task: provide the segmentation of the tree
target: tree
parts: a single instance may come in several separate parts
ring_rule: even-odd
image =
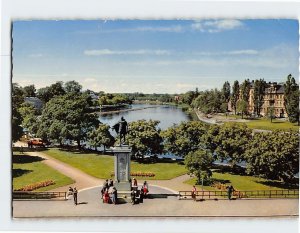
[[[23,129],[21,125],[23,120],[21,115],[19,111],[19,109],[21,105],[24,101],[24,94],[23,90],[17,83],[13,83],[12,86],[12,141],[14,142],[20,139],[20,138],[23,134]]]
[[[271,122],[272,124],[272,121],[275,117],[274,113],[275,114],[274,106],[270,106],[272,107],[268,107],[267,111],[267,115]]]
[[[231,124],[227,123],[219,126],[210,126],[209,130],[202,136],[202,139],[204,144],[204,148],[210,151],[215,157],[215,159],[223,160],[227,160],[233,166],[240,162],[244,160],[244,154],[248,143],[252,136],[252,131],[246,125],[242,124],[236,124],[238,123]]]
[[[108,147],[113,146],[115,141],[113,136],[110,134],[109,130],[110,126],[105,124],[100,124],[97,128],[92,131],[88,133],[88,141],[90,145],[94,147],[97,152],[97,147],[103,146],[104,148],[104,153],[107,146]]]
[[[218,89],[211,89],[213,90],[208,90],[200,93],[197,98],[193,101],[192,106],[199,109],[202,112],[207,114],[209,113],[226,112],[227,110],[227,104],[224,105],[222,94]]]
[[[60,81],[53,84],[48,87],[40,88],[37,92],[37,97],[43,101],[45,103],[46,103],[51,99],[56,96],[64,95],[65,93],[65,91],[63,87],[63,82]]]
[[[25,86],[23,89],[25,97],[35,97],[36,95],[36,89],[34,85],[27,85],[29,86]]]
[[[211,169],[213,162],[213,158],[210,153],[204,150],[195,150],[197,151],[190,152],[185,158],[185,165],[190,175],[194,175],[197,179],[197,184],[200,184],[202,180],[206,183],[210,180],[210,178],[212,175]]]
[[[236,116],[237,108],[237,103],[239,99],[240,90],[239,89],[239,83],[237,80],[235,81],[234,82],[232,89],[231,104],[234,110]]]
[[[37,133],[40,137],[55,140],[61,143],[67,139],[76,141],[79,149],[81,146],[81,140],[85,140],[88,133],[98,126],[99,123],[98,116],[95,114],[90,113],[90,109],[92,102],[89,95],[83,94],[78,94],[71,93],[61,96],[57,96],[51,99],[46,105],[43,110],[41,115],[39,128]]]
[[[255,133],[251,141],[249,141],[249,145],[245,153],[247,164],[247,173],[256,175],[264,177],[268,179],[277,180],[281,179],[282,181],[288,182],[294,179],[295,174],[299,173],[299,137],[298,132],[285,132],[275,131],[272,132]]]
[[[296,82],[294,78],[291,74],[289,74],[286,82],[284,85],[284,102],[285,108],[289,118],[289,121],[293,123],[298,122],[298,126],[299,124],[299,87]]]
[[[224,101],[224,102],[228,103],[228,102],[230,98],[230,94],[231,90],[230,84],[227,80],[223,85],[222,90],[221,90]]]
[[[238,99],[237,106],[237,111],[242,114],[242,120],[245,113],[246,114],[247,114],[248,106],[248,102],[244,100],[240,99],[239,101]]]
[[[18,110],[20,113],[22,117],[22,127],[27,128],[30,133],[35,135],[38,129],[37,111],[34,107],[34,106],[28,103],[23,103]]]
[[[77,82],[73,80],[74,81],[69,81],[64,84],[64,91],[67,93],[72,93],[70,92],[76,93],[80,93],[82,89],[82,86]]]
[[[254,85],[253,99],[254,107],[254,113],[258,116],[260,116],[261,108],[264,102],[263,99],[264,99],[264,95],[266,86],[266,82],[262,79],[258,80],[255,80]]]
[[[241,85],[240,89],[241,93],[241,99],[247,102],[249,102],[249,98],[250,94],[251,83],[250,83],[249,79],[245,80],[244,81]]]
[[[129,131],[126,137],[126,140],[128,143],[132,148],[132,152],[134,155],[138,155],[143,157],[143,159],[145,155],[156,154],[161,154],[162,152],[162,138],[160,135],[160,130],[158,127],[159,121],[149,120],[150,121],[142,120],[137,120],[139,121],[130,122],[128,125]]]
[[[162,132],[161,134],[164,140],[164,147],[165,151],[170,152],[177,155],[177,156],[184,157],[190,152],[195,151],[201,148],[201,136],[206,133],[208,127],[203,122],[197,121],[191,121],[189,122],[183,122],[179,125],[175,125]]]

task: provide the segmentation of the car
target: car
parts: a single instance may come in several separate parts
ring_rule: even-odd
[[[41,138],[33,138],[29,140],[28,141],[28,145],[35,146],[45,147],[45,143],[46,144]]]

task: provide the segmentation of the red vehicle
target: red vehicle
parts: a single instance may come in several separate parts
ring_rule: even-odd
[[[39,147],[45,147],[45,142],[40,138],[33,138],[29,140],[28,143],[28,147],[34,147],[32,146]]]

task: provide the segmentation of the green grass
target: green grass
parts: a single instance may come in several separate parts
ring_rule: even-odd
[[[13,180],[13,189],[19,189],[26,185],[28,185],[48,180],[53,180],[56,184],[34,190],[37,191],[45,191],[50,190],[67,185],[74,183],[74,181],[68,177],[65,176],[53,169],[46,165],[42,163],[40,159],[36,158],[26,155],[14,152],[13,159],[13,168],[12,172]]]
[[[250,128],[257,129],[276,130],[276,129],[281,130],[287,130],[291,129],[295,131],[297,131],[299,130],[299,126],[297,124],[288,122],[289,121],[284,121],[276,119],[273,120],[271,124],[271,122],[269,119],[265,119],[261,118],[263,119],[257,119],[249,120],[251,121],[244,123]]]
[[[213,171],[213,175],[212,178],[216,180],[218,183],[218,181],[224,183],[231,183],[236,190],[244,191],[249,190],[271,190],[286,189],[297,188],[295,187],[288,187],[286,186],[282,183],[278,181],[272,181],[261,178],[251,176],[233,175],[235,174],[225,173],[221,173]],[[185,182],[186,183],[192,185],[196,184],[196,178],[193,178]],[[219,190],[215,188],[210,186],[204,186],[203,188],[206,190]],[[201,185],[196,185],[200,188],[201,188]]]
[[[107,155],[102,155],[91,153],[80,153],[63,151],[58,149],[51,149],[43,152],[50,156],[68,164],[79,169],[88,174],[95,177],[104,179],[105,178],[110,178],[111,174],[114,170],[114,157]],[[155,177],[137,177],[137,179],[145,179],[149,180],[158,179],[156,180],[165,179],[171,179],[184,174],[187,172],[184,166],[176,163],[164,163],[144,164],[131,161],[131,172],[151,172],[155,173]]]

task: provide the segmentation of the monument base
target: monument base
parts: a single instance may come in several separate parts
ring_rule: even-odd
[[[114,186],[115,186],[118,192],[121,191],[127,191],[131,192],[131,186],[130,182],[122,181],[124,182],[115,182]]]

